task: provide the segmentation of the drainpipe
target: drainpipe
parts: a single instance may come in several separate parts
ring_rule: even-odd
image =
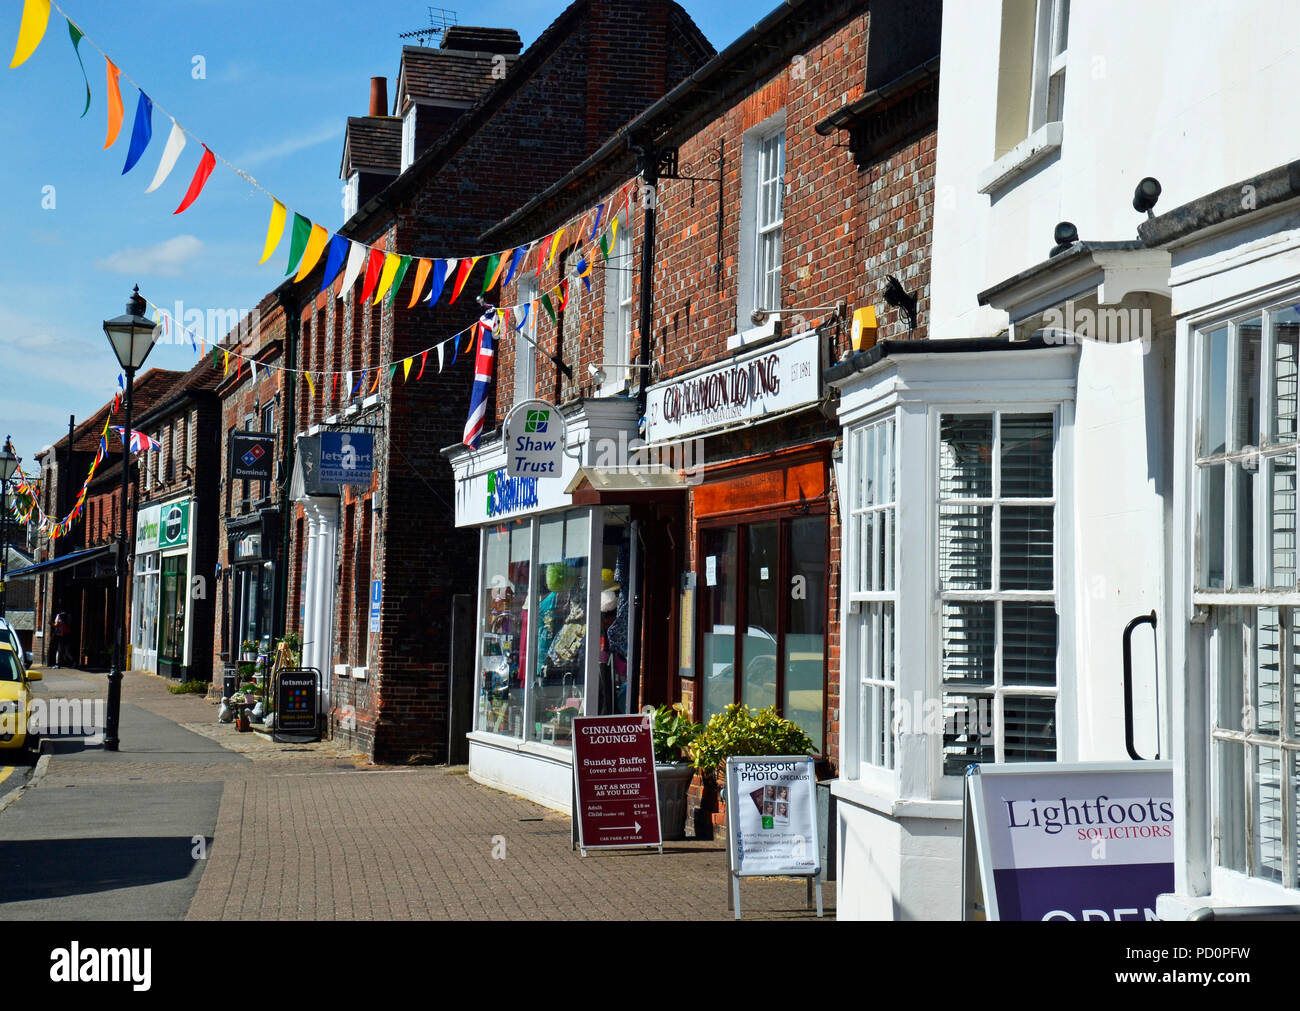
[[[652,191],[644,201],[642,253],[641,257],[639,314],[640,356],[639,383],[637,400],[639,425],[644,422],[647,403],[651,354],[654,268],[655,260],[657,186],[659,178],[659,150],[648,142],[643,145],[629,144],[630,149],[637,155],[641,175],[645,184]]]
[[[276,591],[279,603],[274,616],[274,637],[279,640],[287,632],[287,614],[290,570],[289,561],[291,540],[290,489],[294,464],[296,419],[296,364],[301,323],[300,307],[288,297],[288,292],[282,289],[277,295],[286,315],[285,381],[283,393],[285,400],[283,428],[283,447],[280,466],[280,510],[281,522],[279,560]]]

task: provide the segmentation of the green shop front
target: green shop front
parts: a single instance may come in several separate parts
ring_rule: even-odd
[[[184,498],[142,506],[137,512],[131,630],[131,667],[182,680],[187,679],[191,665],[192,611],[190,604],[193,594],[192,499]]]

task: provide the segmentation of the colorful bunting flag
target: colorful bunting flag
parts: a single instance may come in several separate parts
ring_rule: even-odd
[[[27,60],[41,43],[47,27],[51,8],[50,0],[26,0],[22,14],[14,56],[11,61],[10,68],[15,68]]]
[[[172,119],[172,125],[158,166],[152,181],[145,192],[149,193],[155,191],[165,180],[170,174],[186,144],[186,137],[183,129]],[[281,204],[280,227],[283,230],[283,208]]]
[[[446,278],[454,268],[457,260],[436,259],[433,264],[430,294],[427,301],[430,306],[437,303],[445,286]]]
[[[545,293],[540,297],[540,301],[543,307],[546,311],[553,325],[557,323],[556,314],[551,301],[549,293]]]
[[[413,358],[409,357],[404,359],[402,363],[404,371],[404,382],[409,380],[409,374],[413,364]]]
[[[107,150],[115,141],[121,126],[123,115],[123,106],[118,81],[120,70],[106,57],[106,70],[108,101],[107,124],[107,138],[103,149]]]
[[[336,234],[331,239],[326,255],[326,259],[320,292],[324,293],[338,276],[350,247],[350,240]]]
[[[216,161],[214,153],[204,145],[204,153],[192,179],[189,187],[180,205],[173,214],[180,214],[191,206],[201,193],[215,166]]]
[[[508,270],[503,283],[503,287],[509,287],[527,252],[527,246],[519,246],[513,252]]]
[[[489,256],[485,269],[484,285],[481,294],[486,295],[495,285],[502,271],[504,264],[502,254],[496,253]]]
[[[378,282],[385,257],[383,251],[378,249],[372,249],[368,261],[359,305],[368,302]]]
[[[299,283],[305,279],[315,267],[329,239],[329,234],[321,225],[312,223],[309,236],[299,269],[295,277],[295,283]]]
[[[469,275],[481,257],[477,256],[461,260],[460,267],[456,279],[452,295],[448,304],[454,304],[462,290],[467,280]]]
[[[411,299],[407,307],[409,309],[415,306],[423,289],[425,282],[428,277],[433,266],[433,262],[429,259],[421,258],[418,262],[416,275],[413,289]]]
[[[365,264],[369,252],[368,247],[353,240],[349,252],[343,279],[338,290],[338,298],[342,299],[351,291]]]
[[[259,261],[259,265],[265,263],[270,257],[280,242],[284,231],[287,211],[285,205],[274,198],[266,236],[263,253]]]
[[[151,140],[152,132],[151,116],[153,103],[142,90],[139,95],[130,144],[122,174],[129,172],[136,164]]]
[[[534,276],[540,276],[547,258],[547,253],[556,236],[552,235],[545,238],[542,242],[537,262],[537,268]]]
[[[559,287],[561,292],[560,301],[556,312],[563,312],[567,305],[569,297],[569,283],[567,278],[562,280]]]
[[[83,74],[86,90],[86,100],[81,119],[87,114],[91,103],[91,90],[83,61],[79,49],[79,45],[84,33],[68,18],[67,23],[72,44]]]
[[[586,241],[590,242],[594,241],[601,222],[602,217],[605,206],[603,202],[598,204],[595,210],[595,220],[592,226],[591,232]]]
[[[421,362],[419,372],[417,375],[417,382],[422,377],[426,362],[428,353],[427,350],[421,353]],[[441,350],[439,346],[439,359],[441,363]],[[441,371],[441,364],[438,370]]]
[[[397,293],[400,289],[405,276],[414,257],[406,255],[402,255],[391,287],[389,290],[386,305],[390,307],[394,304]]]
[[[288,265],[285,273],[286,277],[294,273],[303,255],[312,232],[312,222],[295,211],[291,233]]]
[[[384,259],[381,273],[372,304],[378,305],[387,293],[395,278],[397,269],[401,262],[401,257],[394,253],[386,253]]]

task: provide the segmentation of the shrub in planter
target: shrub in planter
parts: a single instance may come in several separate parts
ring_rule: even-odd
[[[691,744],[702,728],[687,717],[685,708],[680,702],[671,706],[660,706],[655,712],[652,723],[652,740],[655,758],[661,832],[665,841],[685,839],[685,825],[687,813],[687,792],[694,774],[694,767],[686,760]]]

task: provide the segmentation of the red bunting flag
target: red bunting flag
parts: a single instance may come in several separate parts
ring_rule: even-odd
[[[544,239],[540,248],[537,265],[536,276],[540,276],[547,259],[547,253],[556,235],[552,234]]]
[[[561,292],[559,304],[557,308],[557,312],[563,312],[567,304],[569,297],[569,284],[568,279],[563,279],[560,284],[560,292]]]
[[[421,362],[419,371],[417,375],[417,381],[421,378],[424,370],[428,354],[427,350],[421,353]]]
[[[215,155],[204,145],[204,154],[198,166],[187,191],[180,205],[173,214],[179,214],[185,211],[199,196],[214,168],[216,162]]]
[[[454,286],[452,296],[448,304],[453,304],[461,292],[467,280],[469,275],[481,257],[477,256],[461,260]]]
[[[385,258],[385,254],[380,249],[372,249],[367,266],[360,305],[368,302],[378,282]]]

